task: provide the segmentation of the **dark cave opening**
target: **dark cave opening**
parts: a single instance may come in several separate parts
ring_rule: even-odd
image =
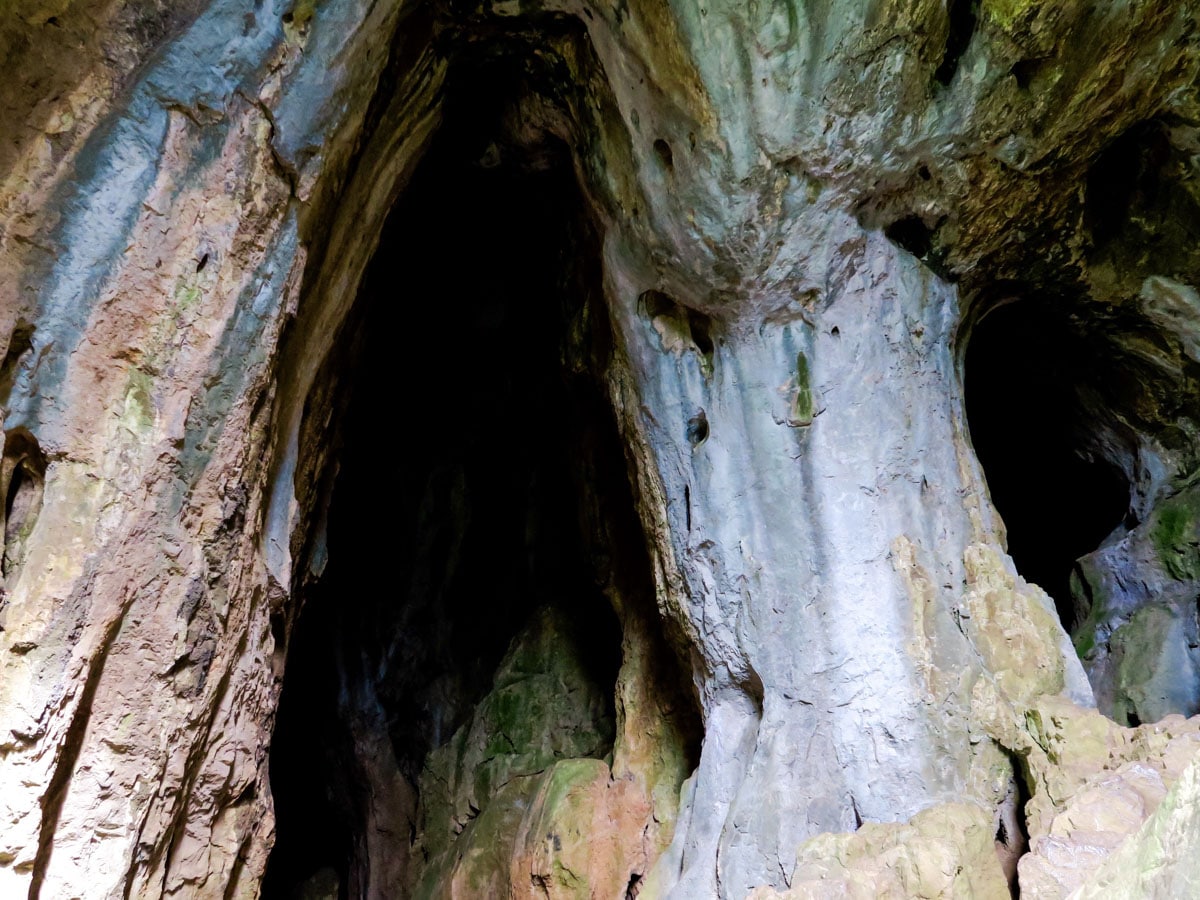
[[[1173,154],[1166,128],[1161,122],[1149,121],[1133,126],[1110,144],[1094,163],[1088,173],[1085,214],[1085,222],[1094,245],[1104,246],[1131,224],[1131,218],[1144,219],[1168,194],[1164,171]],[[1188,218],[1176,216],[1183,223]]]
[[[459,64],[447,88],[445,123],[387,222],[344,339],[344,365],[353,371],[339,437],[336,478],[328,520],[328,566],[308,592],[290,643],[270,761],[278,835],[263,888],[266,900],[309,895],[352,897],[378,890],[381,870],[392,887],[406,882],[407,853],[417,853],[418,784],[425,758],[467,722],[521,628],[547,610],[564,622],[556,652],[572,656],[607,704],[595,723],[611,751],[622,634],[604,586],[616,582],[639,585],[653,609],[653,583],[613,414],[594,375],[610,352],[596,235],[584,208],[566,149],[551,139],[530,150],[504,143],[502,121],[528,72],[519,62],[486,53]],[[365,749],[377,741],[380,764],[373,769]],[[377,858],[380,832],[395,860]]]
[[[3,511],[2,544],[0,548],[0,577],[9,577],[19,568],[24,558],[25,546],[40,513],[43,496],[46,462],[35,438],[24,428],[15,428],[7,434],[0,469],[0,486],[3,486],[5,498]]]
[[[1006,525],[1009,552],[1021,576],[1043,588],[1054,600],[1061,622],[1070,632],[1086,612],[1075,607],[1069,583],[1077,559],[1095,549],[1128,518],[1131,488],[1124,472],[1100,453],[1104,440],[1100,433],[1105,409],[1099,399],[1105,361],[1103,344],[1090,337],[1066,308],[1050,300],[1025,299],[998,304],[982,317],[970,334],[964,362],[966,409],[972,442],[984,470],[993,503]]]
[[[959,66],[962,57],[966,52],[977,28],[980,4],[978,0],[950,0],[947,10],[948,18],[948,32],[942,60],[934,74],[935,81],[944,86],[949,86]]]

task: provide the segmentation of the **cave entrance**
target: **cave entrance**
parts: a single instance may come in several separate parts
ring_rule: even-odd
[[[304,591],[304,606],[292,632],[270,762],[278,835],[264,884],[265,899],[429,895],[415,880],[436,864],[454,834],[422,832],[423,818],[450,811],[452,832],[469,833],[492,791],[550,765],[541,757],[603,759],[614,751],[615,685],[622,657],[622,629],[609,595],[641,596],[653,615],[653,581],[613,414],[597,377],[611,352],[597,238],[564,146],[550,138],[529,149],[505,140],[505,124],[532,68],[522,59],[483,49],[450,69],[442,128],[389,217],[340,344],[338,372],[350,374],[337,434],[325,570]],[[477,774],[472,792],[457,792],[431,760],[436,754],[445,766],[464,765]],[[472,745],[477,727],[488,742]]]
[[[1086,610],[1076,608],[1069,584],[1076,559],[1096,549],[1128,516],[1131,489],[1125,473],[1104,456],[1107,415],[1098,390],[1105,361],[1103,343],[1087,335],[1078,318],[1057,302],[1024,299],[1000,303],[984,314],[971,333],[964,358],[966,407],[972,443],[984,470],[993,503],[1006,525],[1009,552],[1021,576],[1043,588],[1054,599],[1061,622],[1069,631],[1076,627]]]

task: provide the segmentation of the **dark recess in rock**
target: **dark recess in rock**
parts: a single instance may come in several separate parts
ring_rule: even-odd
[[[969,46],[976,29],[979,9],[979,0],[950,0],[948,12],[949,20],[949,29],[943,57],[934,75],[936,81],[946,87],[950,84],[958,68],[962,56]]]
[[[1020,60],[1011,66],[1010,71],[1021,90],[1029,90],[1035,79],[1047,66],[1049,60],[1044,58],[1029,58]]]
[[[712,337],[712,319],[699,311],[688,309],[688,320],[693,340],[700,352],[711,365],[715,346]]]
[[[680,329],[691,341],[702,360],[702,368],[706,375],[711,375],[715,345],[713,337],[714,323],[711,317],[697,310],[683,306],[667,295],[657,290],[647,290],[639,296],[638,306],[640,311],[652,322],[661,317],[675,321],[675,327]]]
[[[972,332],[965,356],[966,407],[972,442],[985,471],[991,496],[1007,528],[1009,551],[1021,575],[1045,589],[1054,599],[1063,625],[1069,629],[1078,624],[1079,612],[1072,604],[1069,582],[1075,560],[1093,550],[1125,520],[1130,504],[1130,487],[1122,471],[1096,454],[1094,432],[1100,427],[1099,410],[1087,408],[1082,397],[1098,384],[1107,359],[1100,344],[1088,339],[1079,325],[1055,301],[1039,298],[1006,303],[986,314]]]
[[[24,321],[17,321],[9,341],[8,347],[3,360],[0,364],[0,404],[7,403],[11,390],[21,359],[26,352],[31,349],[34,326]]]
[[[709,437],[709,426],[706,414],[703,410],[699,410],[696,415],[689,419],[687,429],[687,434],[689,442],[694,448],[703,443]]]
[[[662,139],[656,139],[653,145],[655,151],[667,172],[672,172],[674,167],[673,158],[673,153],[670,144],[666,141]]]
[[[1029,850],[1029,837],[1026,819],[1026,807],[1030,794],[1026,779],[1029,777],[1026,769],[1014,754],[1007,753],[1013,767],[1013,773],[1003,800],[996,811],[996,851],[1012,897],[1016,900],[1020,897],[1020,886],[1018,878],[1018,864],[1021,857]]]
[[[1120,232],[1129,219],[1132,212],[1156,205],[1162,186],[1164,169],[1171,156],[1171,147],[1165,128],[1161,122],[1151,121],[1134,126],[1111,144],[1093,165],[1088,174],[1085,215],[1085,223],[1096,246],[1103,246]]]
[[[894,221],[884,229],[884,233],[892,242],[901,247],[920,259],[925,259],[930,255],[932,248],[933,231],[923,221],[919,216],[911,215]]]
[[[0,484],[5,499],[3,525],[3,551],[1,575],[6,578],[12,576],[24,560],[26,543],[35,525],[42,506],[46,461],[36,439],[27,430],[17,428],[6,434],[2,464],[0,464]]]
[[[641,591],[653,610],[653,585],[612,413],[591,373],[606,361],[611,341],[602,304],[591,319],[587,302],[598,284],[598,243],[585,218],[568,157],[553,140],[533,148],[505,146],[498,165],[479,165],[484,150],[502,137],[502,113],[519,91],[523,69],[486,50],[460,65],[447,90],[446,123],[390,217],[356,305],[356,333],[343,338],[344,367],[353,371],[329,523],[329,565],[308,596],[292,638],[270,762],[279,833],[264,886],[266,900],[290,897],[322,872],[337,871],[344,896],[357,896],[381,870],[391,870],[393,884],[405,882],[406,856],[419,831],[417,785],[424,759],[466,722],[513,639],[541,607],[557,608],[570,623],[561,653],[574,654],[608,702],[603,729],[611,752],[615,681],[621,659],[621,629],[602,587],[618,581],[624,597]],[[368,814],[382,804],[390,807],[396,859],[370,858]],[[365,762],[364,736],[383,736],[403,785],[388,796],[388,754]],[[655,664],[661,678],[682,684],[668,651]],[[594,531],[605,527],[620,537],[621,547],[597,547]],[[398,429],[403,445],[384,443]],[[696,715],[681,702],[679,716]]]

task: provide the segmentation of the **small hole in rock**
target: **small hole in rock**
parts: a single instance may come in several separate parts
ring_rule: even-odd
[[[688,321],[693,341],[701,354],[710,359],[715,349],[711,334],[712,320],[706,315],[697,311],[688,309]]]
[[[920,259],[927,257],[932,249],[932,242],[933,232],[918,215],[909,215],[893,222],[884,229],[885,235],[896,244]]]
[[[928,167],[922,164],[918,169],[918,177],[923,181],[930,181],[932,176]]]
[[[701,410],[689,420],[686,433],[690,444],[694,447],[698,446],[706,440],[709,435],[709,424],[704,410]]]
[[[1046,60],[1039,58],[1032,58],[1018,61],[1011,66],[1010,72],[1016,81],[1018,86],[1022,90],[1028,90],[1036,76],[1044,67]]]
[[[669,144],[661,138],[654,141],[653,147],[655,152],[663,165],[668,172],[673,172],[673,152]]]
[[[208,253],[204,253],[198,261],[196,268],[196,272],[198,273],[204,270],[208,262],[210,257]]]

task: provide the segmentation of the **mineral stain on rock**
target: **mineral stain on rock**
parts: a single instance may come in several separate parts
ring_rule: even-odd
[[[807,356],[801,353],[797,355],[796,364],[795,387],[789,419],[789,424],[795,426],[806,426],[812,423],[815,413]]]

